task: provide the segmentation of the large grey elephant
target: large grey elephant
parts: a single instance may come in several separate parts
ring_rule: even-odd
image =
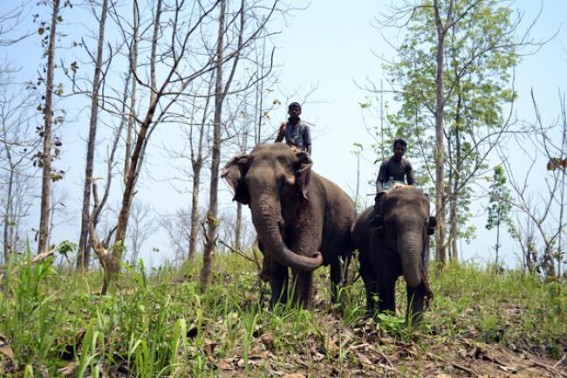
[[[433,232],[436,222],[435,218],[429,215],[430,207],[428,197],[420,190],[413,186],[399,185],[384,194],[382,201],[383,223],[374,228],[370,224],[374,214],[374,207],[369,207],[360,214],[353,225],[352,234],[354,246],[359,250],[360,266],[360,273],[365,285],[367,296],[367,307],[369,315],[373,315],[375,311],[391,311],[395,313],[395,284],[398,277],[403,275],[407,285],[407,304],[406,321],[420,322],[426,301],[433,296],[427,280],[429,253],[429,237]]]
[[[265,256],[263,274],[270,279],[272,292],[271,303],[284,302],[288,299],[288,266],[292,269],[294,281],[293,301],[300,306],[309,307],[313,274],[313,270],[322,265],[330,265],[330,273],[332,284],[333,301],[337,301],[337,289],[342,283],[341,257],[344,261],[349,258],[353,250],[350,235],[350,230],[356,216],[353,202],[341,188],[329,180],[322,177],[311,169],[313,162],[306,152],[297,151],[282,143],[257,145],[249,155],[235,157],[228,161],[221,174],[235,193],[234,200],[250,206],[252,220],[258,235],[260,244]]]

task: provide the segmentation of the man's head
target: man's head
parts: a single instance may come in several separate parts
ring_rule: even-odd
[[[394,159],[398,161],[402,158],[406,151],[407,146],[407,142],[403,139],[396,139],[393,144]]]
[[[301,113],[301,105],[297,102],[293,102],[289,104],[288,109],[288,113],[290,117],[290,118],[299,117],[299,116]]]

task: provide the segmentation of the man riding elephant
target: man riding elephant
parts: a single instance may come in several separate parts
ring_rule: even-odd
[[[413,169],[411,163],[402,156],[406,153],[407,143],[404,139],[396,139],[393,144],[393,156],[388,159],[383,161],[380,167],[376,182],[376,193],[374,209],[374,216],[371,222],[372,227],[380,227],[383,223],[382,221],[383,217],[382,206],[381,204],[383,195],[386,189],[391,189],[386,185],[395,182],[407,183],[409,185],[415,185],[415,179]]]
[[[285,139],[285,143],[292,147],[293,147],[300,151],[305,151],[312,155],[312,146],[309,126],[306,122],[300,119],[300,117],[302,110],[301,105],[297,102],[291,102],[288,107],[288,113],[289,117],[287,122],[283,122],[280,126],[275,142],[281,142]]]

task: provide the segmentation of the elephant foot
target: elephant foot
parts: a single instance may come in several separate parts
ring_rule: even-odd
[[[258,274],[259,278],[263,281],[266,282],[270,282],[271,278],[271,274],[270,269],[262,269]]]

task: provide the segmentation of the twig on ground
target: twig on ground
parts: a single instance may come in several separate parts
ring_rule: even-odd
[[[240,250],[236,249],[228,244],[224,241],[223,240],[219,240],[220,243],[226,247],[232,252],[255,264],[259,271],[260,269],[261,271],[261,267],[257,259],[251,257],[244,252]]]
[[[542,368],[557,376],[563,377],[567,377],[567,374],[559,370],[552,366],[541,363],[540,362],[532,361],[532,366],[534,366]]]
[[[567,354],[564,354],[560,360],[556,363],[555,363],[553,367],[556,368],[560,365],[565,361],[566,361],[567,357]]]
[[[464,366],[454,363],[452,363],[453,367],[454,367],[457,369],[461,370],[465,372],[471,376],[476,377],[479,375],[472,370]]]

